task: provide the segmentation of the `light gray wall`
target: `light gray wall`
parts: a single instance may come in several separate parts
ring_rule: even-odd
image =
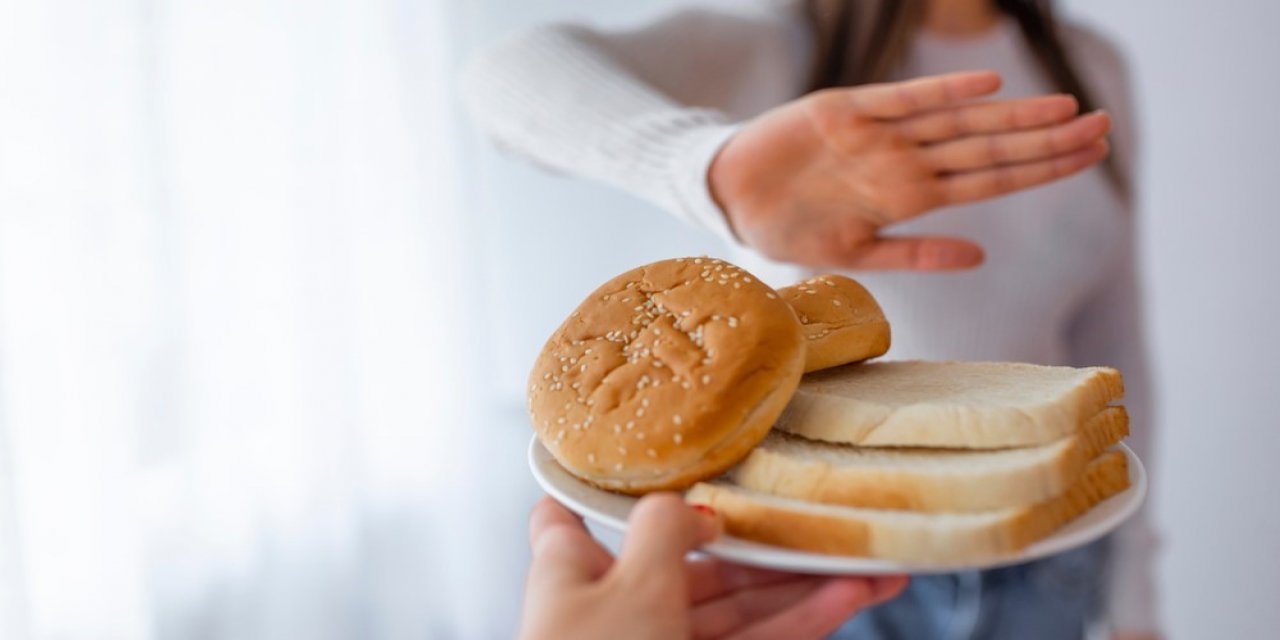
[[[1140,178],[1149,310],[1160,394],[1160,474],[1153,487],[1157,518],[1165,535],[1162,607],[1173,638],[1271,638],[1280,627],[1280,492],[1280,466],[1275,462],[1280,436],[1280,330],[1272,328],[1280,314],[1280,212],[1274,203],[1280,170],[1280,88],[1278,84],[1280,4],[1259,0],[1218,5],[1185,2],[1068,0],[1065,10],[1113,35],[1127,53],[1134,71],[1143,155]],[[473,137],[469,167],[480,242],[475,262],[485,293],[496,385],[518,398],[526,369],[544,338],[604,273],[614,273],[659,256],[720,251],[714,239],[655,214],[646,205],[605,188],[547,175],[497,156]],[[465,3],[459,13],[463,50],[525,25],[550,19],[587,18],[603,24],[626,24],[682,3],[678,1],[517,2],[489,0]],[[627,244],[608,241],[612,229],[628,227]],[[577,265],[550,259],[572,253],[583,256]],[[512,407],[510,429],[517,430],[521,413]],[[550,222],[573,233],[547,232]]]
[[[1163,567],[1164,611],[1175,638],[1276,638],[1280,627],[1280,518],[1280,467],[1274,458],[1280,444],[1280,334],[1275,327],[1280,311],[1280,207],[1276,206],[1280,141],[1280,45],[1275,30],[1280,21],[1280,4],[1261,0],[1226,3],[1070,0],[1067,8],[1114,35],[1127,52],[1134,71],[1144,153],[1141,168],[1145,262],[1149,285],[1149,314],[1160,389],[1160,474],[1154,487],[1158,519],[1167,537]]]

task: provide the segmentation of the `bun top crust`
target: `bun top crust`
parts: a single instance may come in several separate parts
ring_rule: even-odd
[[[643,266],[619,275],[595,290],[551,336],[537,359],[529,378],[529,411],[538,438],[563,467],[576,476],[603,488],[630,493],[686,488],[698,480],[716,476],[745,456],[767,433],[798,384],[806,355],[800,325],[790,306],[772,289],[737,266],[711,258],[677,258]]]
[[[878,324],[887,324],[883,311],[868,290],[855,280],[844,276],[830,274],[814,277],[778,290],[779,294],[794,308],[802,324],[806,340],[819,340],[836,331],[851,327]]]

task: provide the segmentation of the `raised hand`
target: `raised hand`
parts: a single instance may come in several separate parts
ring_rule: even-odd
[[[990,102],[973,101],[998,90],[1001,80],[995,72],[976,71],[943,75],[909,81],[818,91],[759,116],[731,138],[712,163],[709,178],[712,193],[741,240],[772,258],[821,268],[942,270],[974,267],[983,260],[982,249],[970,240],[951,237],[882,235],[881,230],[944,206],[992,198],[1066,177],[1094,165],[1106,156],[1110,117],[1101,111],[1077,117],[1078,105],[1072,96],[1056,95]]]

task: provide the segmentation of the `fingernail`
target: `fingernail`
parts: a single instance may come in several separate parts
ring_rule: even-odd
[[[703,516],[702,520],[706,539],[711,540],[717,538],[720,534],[722,530],[722,523],[718,514],[711,506],[704,504],[692,504],[691,506]]]

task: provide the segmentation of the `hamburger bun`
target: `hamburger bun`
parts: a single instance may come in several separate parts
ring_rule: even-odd
[[[885,354],[890,346],[890,327],[880,307],[871,294],[861,284],[850,278],[838,275],[821,275],[777,291],[795,310],[803,328],[806,346],[805,373],[865,360]]]
[[[737,266],[711,258],[677,258],[643,266],[617,276],[594,291],[550,337],[536,361],[529,378],[529,413],[539,440],[566,470],[594,486],[629,494],[682,489],[718,475],[745,457],[767,434],[796,389],[805,366],[805,348],[801,327],[791,307],[772,289]]]

